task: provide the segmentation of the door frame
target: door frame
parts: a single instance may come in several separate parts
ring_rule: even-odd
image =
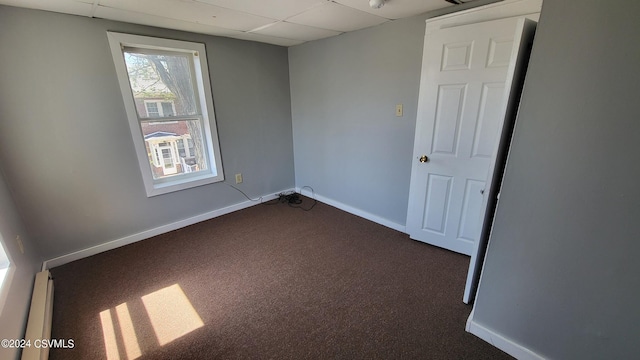
[[[426,20],[425,40],[429,34],[440,29],[488,21],[496,20],[513,17],[526,17],[537,21],[542,7],[543,0],[505,0],[461,11],[430,18]]]
[[[458,12],[440,16],[426,20],[425,36],[423,52],[428,49],[429,35],[441,29],[513,17],[521,17],[538,21],[543,0],[505,0]],[[475,299],[475,293],[483,265],[484,254],[487,248],[495,205],[487,209],[489,199],[495,199],[496,203],[499,193],[499,186],[494,185],[494,175],[496,163],[500,161],[499,157],[506,158],[509,149],[501,149],[496,145],[493,160],[490,166],[485,188],[490,192],[484,196],[483,205],[486,209],[485,218],[481,220],[482,226],[479,237],[474,246],[470,261],[463,298],[463,302],[469,304]],[[418,137],[421,135],[418,122],[416,122],[415,138],[414,143],[418,142]],[[419,94],[418,104],[424,104],[426,93],[422,91]],[[503,142],[503,133],[504,125],[511,126],[503,122],[498,141]],[[421,74],[426,74],[428,65],[423,60]],[[414,148],[412,161],[420,157],[420,153]],[[505,92],[509,93],[511,86],[511,79],[505,85]],[[418,105],[418,119],[424,112]],[[423,88],[424,78],[421,78],[421,88]],[[412,178],[415,167],[412,166]]]

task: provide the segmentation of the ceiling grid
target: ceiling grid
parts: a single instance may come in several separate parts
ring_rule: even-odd
[[[374,8],[369,5],[369,0],[45,0],[0,0],[0,4],[120,21],[179,30],[262,42],[283,46],[291,46],[373,26],[399,19],[454,5],[446,0],[386,0],[381,8]]]

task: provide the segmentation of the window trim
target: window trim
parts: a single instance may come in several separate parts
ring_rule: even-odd
[[[127,34],[107,31],[107,35],[126,112],[147,196],[150,197],[199,186],[224,181],[224,177],[211,88],[205,49],[204,44],[184,41]],[[196,97],[201,109],[203,132],[203,143],[208,160],[208,171],[200,173],[188,173],[160,181],[154,180],[146,148],[141,126],[141,120],[138,116],[133,93],[130,85],[123,51],[125,47],[148,49],[155,51],[183,52],[193,55],[194,74]],[[171,117],[172,121],[180,120],[181,116]],[[155,122],[164,118],[153,118]]]

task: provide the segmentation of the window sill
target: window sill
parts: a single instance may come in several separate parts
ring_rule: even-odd
[[[209,173],[202,175],[173,180],[160,183],[154,183],[146,187],[148,197],[151,197],[191,188],[223,181],[225,180],[222,174],[218,175]]]

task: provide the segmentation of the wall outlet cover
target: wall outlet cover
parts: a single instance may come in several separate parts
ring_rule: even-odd
[[[396,116],[398,117],[402,117],[403,115],[403,104],[397,104],[396,107]]]

